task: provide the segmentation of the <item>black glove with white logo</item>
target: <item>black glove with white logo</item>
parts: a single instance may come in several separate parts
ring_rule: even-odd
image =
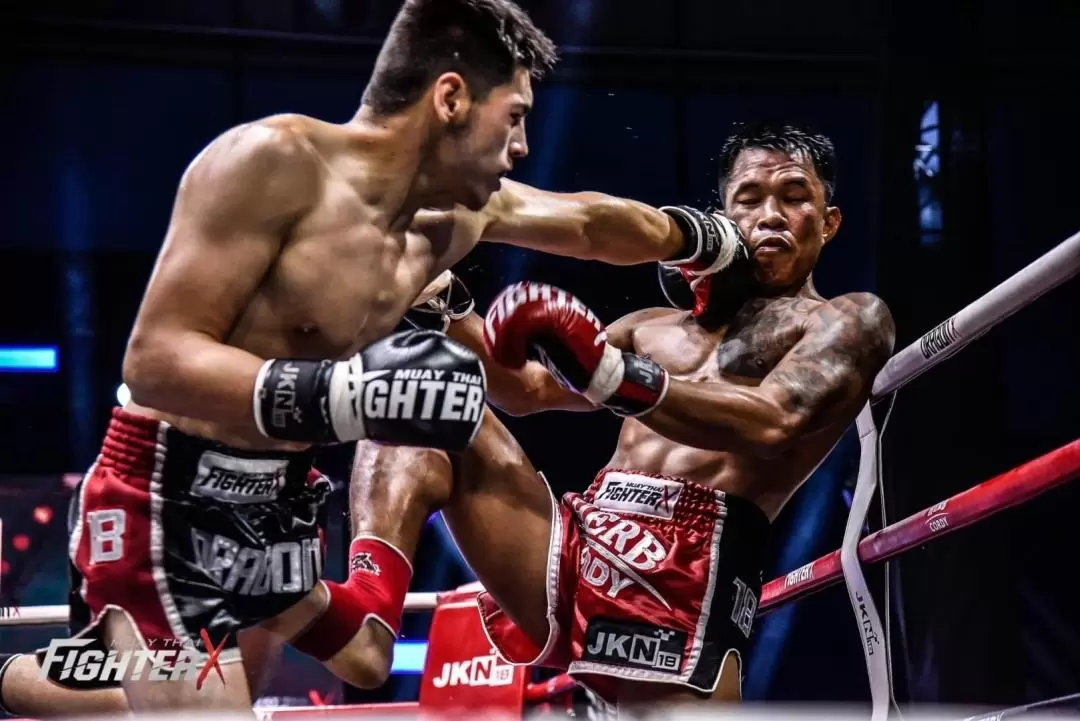
[[[256,381],[254,402],[256,422],[263,435],[280,440],[328,443],[368,439],[384,443],[460,451],[468,447],[482,423],[485,405],[486,383],[480,359],[465,346],[436,331],[417,330],[400,332],[375,342],[347,361],[272,360],[265,363]]]
[[[416,328],[447,332],[451,322],[463,319],[474,310],[475,302],[469,290],[460,279],[447,269],[425,288],[404,317],[406,321]]]
[[[667,206],[659,209],[672,218],[683,233],[685,246],[683,256],[663,261],[659,272],[662,286],[669,300],[677,307],[686,307],[688,300],[683,292],[669,293],[668,286],[674,278],[669,269],[678,269],[693,298],[689,307],[695,316],[704,316],[707,312],[724,317],[731,315],[753,294],[753,264],[749,249],[737,225],[732,221],[719,213],[701,211],[688,206]]]

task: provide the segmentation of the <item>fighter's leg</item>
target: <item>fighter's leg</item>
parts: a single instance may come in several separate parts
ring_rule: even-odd
[[[470,449],[451,460],[441,451],[358,442],[350,486],[350,505],[354,534],[373,536],[394,547],[407,559],[413,558],[429,514],[441,508],[454,537],[477,576],[504,610],[537,643],[543,645],[548,633],[547,608],[547,566],[552,513],[552,497],[515,440],[489,409],[480,430]],[[323,662],[340,678],[365,689],[384,683],[391,667],[394,638],[384,624],[368,619],[343,647]],[[263,625],[290,640],[307,633],[327,610],[328,596],[323,584],[317,585],[308,598]]]
[[[353,536],[373,536],[397,550],[409,563],[413,558],[427,519],[431,513],[441,507],[449,497],[452,480],[450,464],[445,453],[420,448],[387,446],[361,441],[357,445],[350,487],[350,506]],[[384,624],[371,618],[362,623],[349,641],[323,662],[336,676],[359,688],[377,688],[388,679],[393,656],[394,636]],[[291,640],[304,632],[326,611],[329,600],[328,588],[320,582],[306,599],[263,625]]]
[[[38,657],[31,652],[14,656],[6,666],[0,657],[0,666],[4,666],[0,679],[0,705],[14,715],[37,718],[83,715],[87,716],[126,713],[130,710],[125,693],[121,687],[85,690],[67,688],[41,676],[41,667]],[[284,640],[256,626],[239,632],[239,642],[249,686],[256,698],[262,692],[277,665]]]
[[[40,718],[54,716],[68,716],[81,715],[92,716],[127,712],[129,708],[123,691],[120,687],[92,690],[75,690],[63,687],[45,678],[40,677],[41,667],[34,653],[16,655],[7,662],[0,677],[0,703],[6,711],[13,715]]]
[[[504,611],[538,647],[543,648],[548,635],[548,567],[554,508],[554,499],[521,447],[491,410],[487,409],[483,425],[472,445],[453,459],[453,490],[443,510],[443,516],[465,558],[485,588]]]
[[[137,680],[126,678],[122,683],[131,711],[173,710],[178,709],[211,709],[223,711],[251,711],[252,700],[240,654],[238,651],[231,660],[218,660],[222,675],[220,679],[215,671],[208,674],[201,688],[196,688],[196,681],[187,679],[162,681],[150,679],[145,675]],[[110,609],[102,619],[104,640],[110,648],[135,651],[144,649],[143,641],[126,615]]]

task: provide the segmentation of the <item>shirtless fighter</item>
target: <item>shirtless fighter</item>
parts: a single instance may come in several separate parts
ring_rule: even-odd
[[[503,425],[489,411],[475,442],[461,455],[358,443],[353,508],[391,508],[405,516],[424,499],[436,498],[463,554],[488,591],[479,600],[487,634],[506,660],[565,669],[607,700],[621,705],[711,698],[722,702],[740,699],[741,652],[746,648],[760,593],[763,553],[770,523],[853,421],[894,345],[894,325],[882,300],[863,292],[825,299],[816,292],[811,275],[822,248],[840,228],[840,209],[831,206],[835,153],[828,138],[787,128],[745,129],[727,140],[720,157],[725,216],[679,207],[661,209],[691,237],[706,227],[722,239],[730,262],[721,273],[705,279],[677,267],[660,267],[666,295],[684,309],[652,308],[632,313],[607,327],[569,293],[540,284],[520,283],[504,290],[483,319],[470,311],[465,286],[454,278],[413,317],[442,320],[449,334],[485,358],[490,400],[513,414],[606,408],[626,418],[613,457],[584,494],[570,493],[557,502]],[[373,528],[389,524],[369,513],[361,520]]]
[[[527,151],[524,119],[532,103],[531,81],[555,63],[555,47],[509,0],[407,0],[393,23],[356,116],[343,126],[295,115],[271,117],[229,130],[203,150],[183,175],[165,242],[135,322],[122,370],[133,401],[114,413],[99,457],[79,489],[70,554],[79,575],[77,601],[87,606],[85,633],[119,649],[184,648],[202,654],[219,649],[224,684],[212,674],[201,691],[192,680],[124,682],[131,708],[250,708],[251,696],[238,658],[237,631],[262,624],[355,685],[373,687],[385,679],[412,568],[397,550],[369,534],[354,540],[350,581],[320,583],[322,558],[317,517],[328,484],[311,470],[315,447],[360,439],[461,451],[474,438],[484,414],[483,368],[475,353],[438,332],[412,331],[388,336],[424,286],[483,239],[499,239],[562,254],[628,264],[675,258],[708,272],[719,253],[711,238],[686,238],[646,206],[596,193],[554,195],[501,179]],[[30,691],[13,703],[8,681],[38,679],[38,660],[26,655],[4,665],[0,700],[18,714],[88,712],[89,698]],[[373,559],[383,573],[372,575],[358,557]],[[660,225],[645,233],[639,223]]]

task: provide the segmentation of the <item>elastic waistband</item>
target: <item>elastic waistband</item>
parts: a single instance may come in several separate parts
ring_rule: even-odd
[[[767,516],[757,505],[747,499],[718,490],[684,478],[615,468],[606,468],[600,471],[585,494],[586,500],[600,508],[682,520],[728,518],[767,530],[770,524]]]
[[[168,454],[170,467],[194,466],[205,453],[210,452],[226,457],[246,460],[253,459],[280,460],[287,461],[290,468],[296,468],[287,476],[296,476],[306,484],[306,472],[312,467],[315,449],[295,452],[241,450],[207,439],[187,434],[162,421],[114,408],[97,463],[131,473],[148,476],[163,468]]]

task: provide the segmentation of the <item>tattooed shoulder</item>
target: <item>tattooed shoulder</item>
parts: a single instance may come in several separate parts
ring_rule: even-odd
[[[874,377],[892,352],[895,330],[891,315],[883,301],[869,293],[854,293],[835,298],[818,306],[809,316],[802,338],[768,377],[768,386],[776,390],[783,405],[803,422],[813,417],[830,416],[830,410],[847,406],[848,402],[867,394]]]
[[[895,340],[895,325],[891,314],[884,301],[872,293],[858,292],[835,297],[821,306],[816,314],[816,321],[827,326],[836,324],[836,328],[823,328],[826,334],[849,345],[859,348],[867,356],[867,360],[883,363],[891,355]],[[839,331],[846,331],[838,334],[829,333],[830,330]]]

